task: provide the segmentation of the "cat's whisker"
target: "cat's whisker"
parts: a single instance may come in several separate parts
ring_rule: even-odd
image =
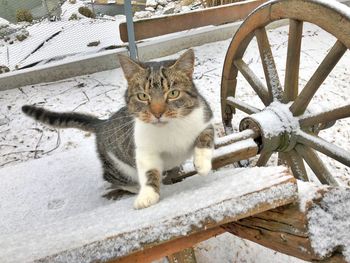
[[[112,117],[108,119],[103,119],[102,121],[108,122],[116,120],[130,119],[132,117],[128,116],[114,117],[116,116]],[[98,123],[96,124],[92,124],[92,126],[100,126],[101,124],[102,123]]]
[[[119,131],[115,131],[111,134],[107,136],[110,138],[112,137],[113,139],[115,136],[115,140],[116,140],[120,139],[117,137],[124,137],[124,141],[128,136],[128,135],[133,128],[133,126],[128,127],[130,128],[126,127],[125,129],[128,129],[120,136],[116,136],[120,130],[123,130],[121,129],[117,130]],[[122,145],[123,142],[119,142],[121,141],[117,142]]]
[[[131,121],[123,123],[121,125],[109,127],[109,128],[101,130],[101,133],[107,133],[111,132],[115,133],[121,130],[129,125],[135,121],[133,120],[131,120]]]
[[[131,143],[133,140],[134,136],[134,132],[132,132],[132,136],[129,137],[129,141],[127,146],[126,149],[127,150],[129,150],[129,148],[131,144]]]

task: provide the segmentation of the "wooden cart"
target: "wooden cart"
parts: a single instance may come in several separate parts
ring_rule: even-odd
[[[330,127],[339,119],[350,117],[350,105],[313,114],[307,111],[309,102],[338,61],[350,47],[350,9],[334,1],[316,0],[274,0],[263,4],[252,12],[244,21],[233,38],[226,55],[221,84],[221,107],[226,136],[217,140],[213,165],[214,169],[259,155],[257,166],[265,166],[272,154],[277,152],[280,164],[290,166],[276,168],[266,167],[219,171],[212,174],[213,178],[205,179],[194,177],[182,180],[195,174],[194,167],[187,167],[175,175],[169,175],[166,183],[178,183],[183,189],[189,189],[192,181],[198,184],[197,195],[206,195],[212,187],[216,187],[217,195],[206,203],[200,204],[192,211],[185,208],[187,204],[181,203],[185,209],[179,209],[168,215],[162,213],[161,206],[176,204],[175,195],[170,193],[156,206],[146,209],[157,214],[150,223],[124,231],[118,228],[118,222],[110,211],[102,208],[85,214],[77,215],[78,220],[68,218],[56,223],[49,229],[36,229],[14,235],[0,236],[0,262],[23,262],[27,261],[48,262],[147,262],[167,256],[170,262],[195,262],[192,245],[227,231],[283,253],[313,262],[348,262],[350,232],[348,228],[350,224],[350,189],[340,187],[318,155],[320,152],[350,167],[350,153],[319,137],[319,132]],[[304,88],[299,91],[298,76],[301,50],[303,22],[313,23],[333,35],[337,40]],[[289,19],[289,35],[284,86],[280,83],[265,28],[270,23],[283,19]],[[236,96],[237,76],[240,71],[266,107],[262,110],[243,102]],[[266,79],[266,85],[257,77],[244,60],[244,51],[255,36]],[[250,115],[240,122],[239,133],[232,133],[232,117],[238,109]],[[322,183],[330,186],[316,186],[306,182],[309,178],[304,165],[304,160]],[[131,208],[117,212],[126,219],[142,215],[143,210],[134,212]],[[184,190],[184,194],[195,204],[201,202],[203,196],[193,196]],[[330,236],[337,237],[338,232],[342,234],[337,242],[322,242]],[[99,217],[105,224],[104,228],[95,222],[94,217]],[[330,225],[337,225],[336,232],[328,231]],[[250,5],[266,1],[248,1]],[[318,220],[324,217],[330,220]],[[260,179],[259,184],[253,183]]]

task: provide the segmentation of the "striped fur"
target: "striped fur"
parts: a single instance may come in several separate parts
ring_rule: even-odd
[[[22,110],[27,116],[31,117],[36,120],[45,124],[58,128],[77,128],[85,131],[94,132],[96,131],[96,126],[102,122],[102,120],[90,115],[80,113],[68,112],[61,113],[57,112],[50,111],[42,108],[30,105],[22,105]]]

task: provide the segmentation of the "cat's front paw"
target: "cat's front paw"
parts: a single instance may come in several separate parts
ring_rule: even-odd
[[[139,193],[134,203],[134,208],[137,209],[141,209],[146,208],[157,203],[159,200],[160,196],[153,188],[149,186],[145,186]]]
[[[199,175],[206,175],[211,171],[212,167],[212,159],[213,151],[212,149],[204,148],[195,148],[194,155],[194,165]]]

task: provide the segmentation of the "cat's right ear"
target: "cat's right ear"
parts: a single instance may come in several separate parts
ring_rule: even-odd
[[[131,59],[127,56],[119,54],[118,56],[120,64],[124,73],[124,75],[128,82],[129,82],[136,73],[141,73],[145,71],[146,70],[142,67],[136,62]]]

